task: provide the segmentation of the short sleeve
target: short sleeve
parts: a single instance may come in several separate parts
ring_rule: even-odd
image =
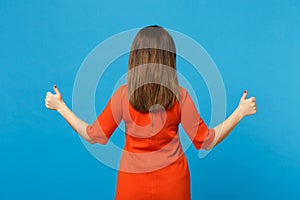
[[[108,102],[106,106],[102,112],[97,118],[92,125],[88,125],[86,129],[87,135],[94,141],[98,143],[105,144],[106,144],[113,133],[118,126],[122,119],[122,99],[124,91],[124,86],[121,86],[112,96]]]
[[[193,101],[190,96],[186,90],[182,88],[182,94],[180,104],[180,111],[181,123],[183,128],[188,135],[196,149],[198,150],[203,149],[210,145],[213,141],[215,136],[215,133],[213,129],[210,130],[201,117],[196,108]]]

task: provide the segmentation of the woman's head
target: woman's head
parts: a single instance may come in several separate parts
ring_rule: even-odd
[[[128,65],[129,72],[127,77],[129,98],[131,105],[137,110],[143,112],[147,112],[151,109],[156,110],[155,105],[160,105],[157,109],[161,106],[167,109],[171,107],[175,101],[180,96],[179,87],[176,70],[176,50],[174,42],[170,34],[160,26],[155,25],[153,26],[148,26],[140,30],[137,34],[132,44]]]

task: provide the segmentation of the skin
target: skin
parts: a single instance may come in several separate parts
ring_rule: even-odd
[[[240,99],[239,104],[229,117],[215,127],[209,130],[215,131],[216,136],[213,142],[205,150],[210,150],[224,140],[236,126],[244,117],[255,114],[257,112],[256,103],[256,98],[252,97],[247,99],[248,92],[245,91]],[[52,110],[56,110],[69,124],[77,133],[87,141],[92,144],[96,143],[86,134],[86,129],[89,124],[82,120],[73,113],[64,102],[62,96],[60,92],[56,86],[53,86],[55,93],[48,92],[46,93],[45,104],[46,108]]]

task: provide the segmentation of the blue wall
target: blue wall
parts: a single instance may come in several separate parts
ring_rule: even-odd
[[[67,1],[18,1],[0,0],[0,81],[1,85],[0,122],[0,199],[112,199],[115,191],[116,171],[100,163],[89,154],[82,144],[80,139],[58,114],[45,108],[44,103],[45,94],[55,83],[59,87],[67,104],[71,106],[73,85],[77,71],[84,59],[95,46],[114,34],[130,29],[152,24],[158,24],[170,29],[179,31],[193,38],[205,48],[218,66],[226,88],[227,98],[227,116],[234,110],[244,89],[249,90],[249,95],[257,98],[258,111],[256,115],[244,119],[224,142],[218,146],[204,159],[199,159],[196,150],[191,146],[187,152],[192,178],[192,199],[300,199],[299,187],[300,183],[300,136],[297,125],[300,119],[299,108],[300,36],[300,0],[249,0],[241,1],[237,0],[219,1],[215,0],[183,1],[176,0],[156,1]],[[111,88],[114,80],[109,78],[126,72],[126,57],[119,60],[119,65],[113,64],[109,71],[115,73],[114,76],[107,74],[107,81],[100,82],[97,91],[96,100],[97,114],[104,107],[111,93]],[[194,88],[197,92],[200,103],[200,111],[204,120],[209,123],[211,111],[209,92]],[[184,67],[184,61],[179,67],[194,84],[196,84],[189,67]],[[122,146],[123,135],[117,130],[111,139]]]

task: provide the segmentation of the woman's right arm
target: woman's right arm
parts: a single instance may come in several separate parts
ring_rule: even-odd
[[[214,126],[213,130],[215,133],[215,137],[212,143],[205,148],[206,150],[210,150],[211,149],[225,139],[238,123],[246,116],[250,115],[255,114],[257,110],[256,105],[256,101],[255,97],[252,97],[248,99],[246,99],[247,95],[247,91],[244,91],[244,93],[240,100],[238,107],[234,110],[234,111],[226,120],[215,127]]]

